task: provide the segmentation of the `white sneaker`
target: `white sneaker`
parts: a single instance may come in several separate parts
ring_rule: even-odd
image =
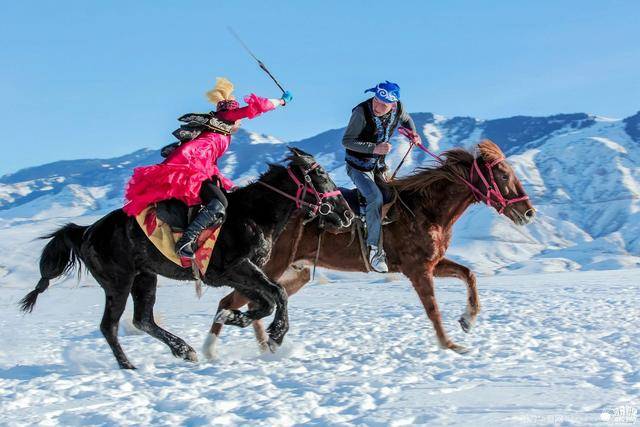
[[[369,246],[369,262],[372,269],[373,270],[380,273],[387,273],[389,270],[386,261],[386,256],[383,249],[376,246]]]

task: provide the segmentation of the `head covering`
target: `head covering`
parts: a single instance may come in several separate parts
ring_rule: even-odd
[[[234,86],[227,78],[218,77],[216,80],[216,86],[211,90],[206,93],[209,100],[216,105],[217,111],[236,109],[240,106],[232,94]]]
[[[390,103],[397,102],[400,97],[400,87],[395,83],[389,81],[385,81],[380,83],[375,87],[365,90],[365,93],[370,92],[374,92],[376,98],[381,101],[386,103]]]
[[[223,101],[219,101],[216,105],[216,111],[224,111],[238,109],[239,107],[239,103],[235,100],[221,100]]]

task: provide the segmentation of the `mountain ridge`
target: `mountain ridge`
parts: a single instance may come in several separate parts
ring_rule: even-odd
[[[475,205],[456,224],[450,256],[472,265],[482,272],[525,272],[634,267],[640,264],[640,112],[623,119],[611,119],[584,113],[555,114],[548,116],[517,116],[486,120],[463,116],[448,118],[429,112],[411,114],[425,142],[431,149],[439,152],[456,147],[470,148],[483,138],[490,138],[502,148],[540,213],[539,218],[533,225],[519,229],[486,207]],[[106,159],[87,159],[55,162],[23,169],[0,177],[0,228],[27,222],[100,215],[121,205],[124,187],[133,167],[160,162],[159,149],[139,149],[127,155]],[[228,152],[219,164],[221,171],[241,185],[255,178],[271,162],[281,161],[286,156],[288,144],[310,152],[329,170],[338,185],[352,185],[345,172],[341,139],[344,128],[326,130],[311,137],[289,143],[277,138],[241,130],[236,134]],[[400,173],[405,175],[417,165],[432,164],[431,159],[419,150],[412,150]],[[407,141],[397,135],[392,138],[394,149],[387,159],[391,167],[397,164],[409,146]]]

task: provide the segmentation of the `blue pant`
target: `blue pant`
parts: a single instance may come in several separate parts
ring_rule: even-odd
[[[346,172],[366,200],[366,215],[365,213],[367,228],[367,245],[381,247],[381,217],[383,202],[383,194],[375,182],[373,171],[365,172],[358,170],[347,164],[346,167]]]

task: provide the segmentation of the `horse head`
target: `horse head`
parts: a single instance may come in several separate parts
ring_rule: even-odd
[[[479,155],[474,161],[469,177],[470,182],[478,190],[473,192],[477,200],[482,201],[489,205],[518,225],[525,225],[532,221],[536,212],[512,166],[506,161],[505,156],[501,149],[491,140],[485,139],[478,144],[477,148]]]
[[[330,228],[346,228],[350,226],[354,216],[346,201],[326,170],[318,163],[312,155],[294,147],[289,147],[290,155],[288,159],[290,163],[290,169],[297,179],[295,181],[299,188],[296,197],[318,208],[312,207],[306,211],[308,218],[312,219],[319,215]]]

